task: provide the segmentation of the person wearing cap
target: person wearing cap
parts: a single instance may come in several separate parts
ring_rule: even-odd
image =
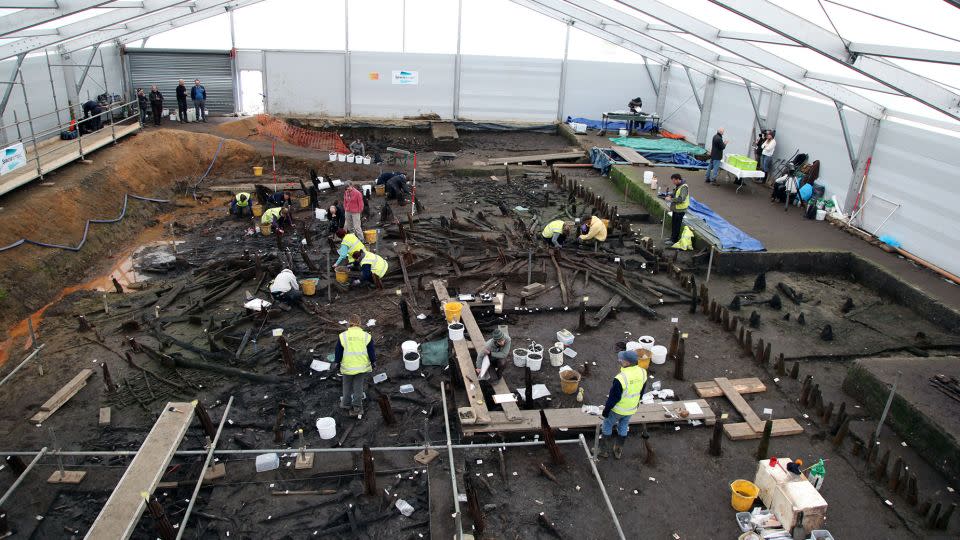
[[[352,253],[353,262],[359,267],[361,278],[353,283],[356,285],[361,285],[365,284],[379,289],[383,288],[381,280],[388,270],[389,266],[387,261],[382,257],[372,252],[366,251],[360,249]]]
[[[344,228],[359,237],[363,237],[363,232],[361,224],[361,213],[363,212],[364,204],[363,194],[355,187],[352,181],[347,180],[343,198],[343,209],[345,213],[345,219]]]
[[[348,233],[343,228],[337,231],[336,236],[340,238],[341,242],[337,252],[338,257],[333,266],[335,267],[340,265],[342,261],[350,259],[355,252],[361,251],[365,251],[365,247],[360,239],[352,233]]]
[[[683,218],[690,204],[689,187],[681,175],[676,173],[671,175],[671,179],[675,187],[673,195],[666,198],[666,201],[670,203],[672,229],[671,236],[665,243],[670,245],[675,244],[680,241],[682,230]]]
[[[252,216],[252,211],[250,203],[250,194],[246,192],[241,192],[236,194],[235,198],[231,202],[231,214],[235,214],[238,217],[243,217],[244,210],[250,210]]]
[[[620,372],[614,377],[602,414],[604,419],[601,428],[602,435],[598,457],[605,458],[609,456],[611,438],[613,442],[613,454],[616,459],[621,459],[623,447],[629,428],[630,417],[639,409],[641,398],[646,386],[648,376],[646,370],[638,366],[638,355],[635,350],[618,352],[618,358],[621,368]],[[613,433],[615,427],[617,434]]]
[[[604,242],[607,237],[607,227],[604,225],[603,220],[595,216],[591,216],[587,221],[582,224],[580,230],[582,234],[579,237],[579,241],[584,242],[594,240],[598,242]]]
[[[335,360],[340,366],[339,370],[342,378],[342,396],[339,405],[341,409],[350,409],[350,415],[357,416],[363,413],[362,405],[365,394],[366,379],[376,366],[376,354],[373,340],[371,335],[362,329],[360,316],[356,313],[349,316],[349,328],[340,334],[335,347]]]
[[[502,375],[503,370],[507,363],[507,359],[511,350],[511,339],[508,334],[506,336],[500,328],[496,328],[493,332],[491,339],[487,340],[484,344],[477,352],[476,368],[478,375],[481,371],[481,368],[484,357],[488,355],[490,364],[487,373],[493,373],[493,379],[499,379]]]
[[[569,225],[562,220],[554,220],[547,224],[542,231],[541,237],[545,243],[559,249],[562,248],[566,240],[570,228]]]

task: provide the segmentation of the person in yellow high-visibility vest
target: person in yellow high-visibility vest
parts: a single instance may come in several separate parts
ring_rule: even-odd
[[[614,457],[619,460],[622,456],[623,446],[628,433],[630,417],[638,410],[648,377],[646,370],[638,366],[638,355],[635,350],[618,352],[618,360],[621,366],[621,370],[614,378],[602,415],[604,419],[601,428],[602,435],[598,457],[608,458],[612,439]],[[617,433],[612,433],[616,427]]]
[[[349,409],[351,415],[357,416],[363,413],[362,408],[367,377],[376,368],[376,355],[372,336],[361,328],[361,319],[359,315],[353,313],[349,318],[349,329],[339,334],[339,338],[335,346],[335,360],[340,366],[340,372],[342,379],[342,396],[340,402],[340,408]]]
[[[361,277],[353,284],[358,285],[367,284],[382,290],[381,280],[388,270],[389,266],[387,261],[382,257],[374,253],[367,251],[360,250],[353,253],[354,262],[359,266]]]
[[[352,256],[355,252],[365,250],[364,244],[362,242],[357,236],[352,233],[348,233],[343,229],[339,229],[336,234],[341,239],[341,243],[337,251],[338,257],[333,266],[335,267],[339,265],[342,261],[346,260],[350,262]]]
[[[231,202],[231,214],[234,214],[242,218],[245,210],[249,211],[252,216],[252,208],[250,202],[250,194],[245,192],[241,192],[236,194],[235,198]]]
[[[664,243],[672,245],[680,241],[681,237],[683,217],[690,203],[689,191],[689,187],[680,174],[674,174],[671,175],[675,190],[672,196],[669,196],[665,199],[670,203],[672,230],[671,238]]]
[[[292,218],[289,209],[286,207],[276,207],[265,210],[261,216],[261,224],[271,224],[274,231],[281,235],[286,227],[292,227]]]
[[[557,248],[562,248],[567,238],[569,232],[570,226],[562,220],[554,220],[547,224],[542,231],[541,237],[544,242]]]

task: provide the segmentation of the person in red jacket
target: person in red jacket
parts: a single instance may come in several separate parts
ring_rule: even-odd
[[[354,187],[353,182],[348,180],[346,183],[346,189],[344,193],[344,198],[343,207],[345,214],[345,221],[344,228],[355,235],[359,238],[363,238],[363,232],[361,224],[361,216],[364,206],[364,202],[362,193]]]

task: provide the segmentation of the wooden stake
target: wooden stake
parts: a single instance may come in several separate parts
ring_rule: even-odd
[[[715,457],[720,457],[722,454],[722,441],[723,433],[722,422],[719,411],[714,411],[716,419],[713,430],[708,449],[708,454]]]
[[[791,378],[796,380],[799,376],[800,366],[799,367],[799,362],[795,362],[791,370],[790,375]]]
[[[769,445],[772,431],[773,423],[771,419],[767,419],[765,422],[763,433],[755,456],[758,461],[762,461],[769,458]]]
[[[685,351],[685,339],[681,338],[679,341],[677,348],[677,353],[674,358],[675,369],[674,374],[674,378],[681,381],[685,380],[684,375]]]
[[[384,419],[385,424],[389,426],[395,426],[396,421],[389,397],[385,394],[378,395],[377,401],[382,415]]]
[[[554,432],[550,426],[543,410],[540,410],[541,428],[541,434],[547,447],[550,452],[553,463],[557,465],[561,465],[565,463],[565,459],[558,445],[556,444]]]
[[[216,429],[208,413],[202,403],[198,400],[195,406],[195,410],[198,420],[206,435],[212,439],[216,436]]]
[[[377,491],[376,476],[373,456],[369,446],[364,445],[362,450],[363,470],[365,494],[371,496],[376,495]],[[454,464],[450,464],[450,467],[453,468]]]

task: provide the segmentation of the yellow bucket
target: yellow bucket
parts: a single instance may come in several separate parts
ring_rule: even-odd
[[[575,394],[578,389],[581,376],[579,372],[572,370],[565,370],[560,372],[561,391],[565,394]]]
[[[364,242],[367,244],[373,244],[377,242],[378,235],[377,230],[374,229],[370,230],[363,230]]]
[[[252,212],[254,217],[258,217],[262,216],[264,210],[262,205],[256,204],[255,203],[252,207]]]
[[[349,282],[349,275],[347,269],[343,267],[336,267],[335,271],[336,282],[344,284]]]
[[[376,195],[381,196],[385,195],[385,185],[381,184],[375,186],[375,191]]]
[[[731,499],[731,504],[734,510],[741,512],[749,511],[759,493],[759,488],[752,482],[745,480],[739,479],[730,484],[732,494]]]
[[[309,208],[311,205],[311,200],[309,196],[304,196],[298,198],[300,208],[303,209]]]
[[[270,223],[261,223],[260,225],[260,229],[261,233],[263,236],[267,236],[271,235],[272,231],[272,224]]]
[[[310,278],[307,279],[300,280],[301,289],[304,296],[313,296],[316,292],[316,287],[318,282],[318,278]]]
[[[638,355],[638,366],[644,369],[648,369],[651,361],[652,356],[651,352],[645,349],[636,349],[635,351]]]
[[[263,167],[258,166],[254,166],[253,168],[253,172],[254,176],[262,176],[263,172]]]
[[[461,319],[460,318],[463,306],[461,302],[446,302],[444,305],[444,310],[446,317],[448,323],[457,322]]]

